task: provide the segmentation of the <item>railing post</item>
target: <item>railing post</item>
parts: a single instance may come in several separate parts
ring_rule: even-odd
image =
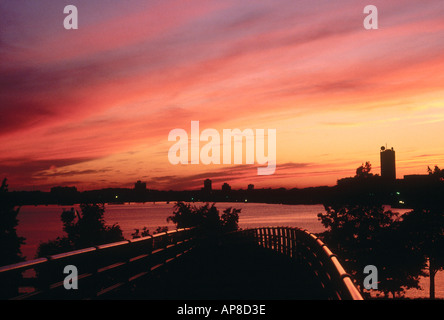
[[[266,238],[266,230],[263,226],[261,229],[262,239],[262,244],[263,248],[266,248],[267,245],[265,244],[267,243]]]
[[[288,254],[292,259],[293,257],[293,251],[292,234],[292,228],[288,227],[290,228],[287,228],[288,242]]]
[[[287,251],[286,234],[286,228],[284,227],[281,228],[282,240],[282,254],[287,255]]]
[[[296,258],[296,252],[297,254],[296,245],[296,232],[295,228],[291,228],[290,234],[291,248],[291,252],[292,258]]]
[[[293,229],[293,249],[295,257],[298,259],[299,253],[300,249],[299,251],[298,234],[297,229]]]
[[[291,255],[289,254],[290,250],[289,251],[288,232],[288,227],[284,227],[286,228],[283,228],[284,240],[284,251],[286,256],[287,256]]]
[[[291,239],[290,237],[291,229],[287,227],[288,228],[285,228],[287,243],[287,254],[290,258],[292,257],[291,252]]]
[[[284,233],[284,229],[283,227],[279,227],[279,244],[280,248],[279,249],[279,253],[284,254],[285,252],[285,245],[284,240],[285,238]]]
[[[254,230],[255,236],[255,243],[256,245],[260,244],[260,233],[259,228],[255,228]]]
[[[270,250],[274,250],[274,230],[275,229],[271,228],[269,230],[269,248]]]
[[[42,294],[46,299],[51,298],[47,295],[49,295],[50,289],[50,285],[52,282],[55,273],[53,269],[54,264],[51,258],[51,256],[46,256],[47,262],[44,264],[35,269],[36,275],[36,284],[35,289],[41,292],[42,292]]]
[[[274,227],[270,229],[270,247],[271,245],[270,249],[275,250],[276,245],[275,240],[275,229]]]
[[[167,231],[163,237],[165,237],[164,242],[163,249],[164,249],[163,254],[163,258],[162,260],[165,265],[168,259],[169,252],[168,247],[170,243],[171,239],[171,235]]]
[[[259,244],[262,248],[263,246],[263,230],[262,228],[258,228],[259,238]]]
[[[286,228],[284,227],[281,228],[282,238],[282,253],[285,255],[287,255],[287,251],[286,234]]]

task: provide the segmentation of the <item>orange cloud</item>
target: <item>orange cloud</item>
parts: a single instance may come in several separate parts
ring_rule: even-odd
[[[1,8],[15,23],[14,28],[0,21],[3,32],[0,71],[1,97],[0,140],[3,151],[0,155],[0,174],[15,179],[9,185],[19,187],[48,186],[54,183],[75,182],[79,185],[118,185],[143,177],[157,187],[197,185],[203,176],[214,174],[240,186],[246,178],[260,185],[304,186],[335,183],[336,179],[351,172],[364,161],[370,160],[377,170],[379,145],[389,142],[399,153],[399,174],[422,172],[427,165],[441,164],[442,158],[440,127],[444,118],[442,109],[444,76],[441,71],[444,67],[444,22],[440,14],[441,1],[432,1],[422,4],[412,1],[376,2],[380,15],[380,30],[366,31],[362,26],[364,1],[321,1],[316,7],[310,2],[239,1],[169,1],[151,2],[132,0],[126,3],[110,1],[100,14],[98,5],[85,1],[77,2],[83,16],[78,32],[68,33],[61,28],[59,4],[41,2],[47,11],[39,17],[31,15],[36,5],[31,3],[21,11],[12,3]],[[202,166],[185,169],[171,166],[167,159],[167,133],[174,128],[188,128],[191,120],[199,120],[206,128],[277,128],[278,165],[274,178],[258,177],[234,167],[209,168]],[[304,163],[310,166],[288,169],[288,163]],[[47,171],[54,165],[57,171]]]

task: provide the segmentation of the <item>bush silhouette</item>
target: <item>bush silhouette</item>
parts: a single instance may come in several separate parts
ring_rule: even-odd
[[[41,257],[65,252],[84,248],[92,246],[124,240],[120,227],[116,224],[109,226],[106,225],[103,216],[105,209],[104,204],[80,204],[81,214],[73,208],[69,210],[64,210],[61,215],[61,219],[63,223],[63,230],[67,235],[63,237],[58,237],[54,240],[49,241],[40,245],[37,252],[37,257]]]
[[[167,218],[168,221],[175,223],[177,228],[200,227],[205,232],[211,234],[217,234],[223,232],[228,232],[238,230],[238,224],[240,209],[228,208],[224,210],[222,216],[220,216],[219,211],[213,202],[212,206],[208,203],[200,207],[197,207],[193,205],[179,201],[175,205],[173,215]]]

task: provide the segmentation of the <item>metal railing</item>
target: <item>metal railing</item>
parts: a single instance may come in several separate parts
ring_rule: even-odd
[[[173,261],[194,248],[196,235],[195,228],[186,228],[166,232],[145,237],[96,246],[6,266],[0,267],[0,293],[3,299],[71,299],[100,298],[117,289],[133,284],[136,280],[151,274],[155,270]],[[66,290],[64,286],[64,279],[68,276],[64,272],[64,268],[69,265],[75,266],[78,271],[77,279],[78,283],[78,290]]]
[[[166,265],[194,248],[200,241],[198,229],[192,228],[180,229],[145,237],[97,246],[0,267],[0,292],[2,299],[84,299],[105,298],[107,294],[111,294],[117,289],[130,288],[137,280],[151,275],[156,270]],[[298,228],[284,227],[266,227],[241,230],[231,234],[241,241],[252,241],[256,245],[279,252],[297,260],[306,263],[319,280],[322,286],[330,295],[334,299],[362,300],[362,296],[354,284],[351,277],[344,269],[337,258],[320,239],[307,231]],[[63,268],[71,264],[78,269],[78,290],[65,290],[64,281],[66,275]]]
[[[352,277],[346,272],[335,254],[316,236],[306,230],[290,227],[262,227],[242,230],[237,233],[253,240],[259,245],[265,248],[273,250],[307,264],[308,266],[316,276],[324,290],[330,293],[331,299],[350,300],[363,300],[363,297],[353,282]]]

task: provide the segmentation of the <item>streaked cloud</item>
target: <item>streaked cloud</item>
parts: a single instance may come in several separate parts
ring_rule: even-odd
[[[444,52],[444,8],[441,1],[376,1],[380,16],[380,30],[367,31],[362,28],[364,1],[295,1],[286,0],[208,1],[151,0],[97,1],[74,0],[80,11],[80,30],[70,33],[62,28],[63,2],[19,0],[1,3],[0,40],[0,144],[0,174],[7,176],[14,187],[35,187],[68,181],[90,186],[99,181],[104,185],[128,184],[138,177],[147,177],[154,187],[198,185],[203,177],[213,174],[215,179],[234,181],[247,178],[263,184],[303,185],[331,183],[363,161],[372,160],[376,168],[378,146],[390,140],[401,157],[399,172],[409,173],[431,164],[406,162],[401,155],[414,157],[423,154],[435,154],[430,160],[441,160],[443,137],[436,133],[443,118]],[[278,133],[278,162],[275,180],[250,176],[255,170],[248,166],[211,169],[203,166],[184,169],[172,168],[166,157],[168,131],[175,128],[189,129],[190,120],[199,120],[204,128],[276,128]],[[48,171],[52,161],[59,171]]]

